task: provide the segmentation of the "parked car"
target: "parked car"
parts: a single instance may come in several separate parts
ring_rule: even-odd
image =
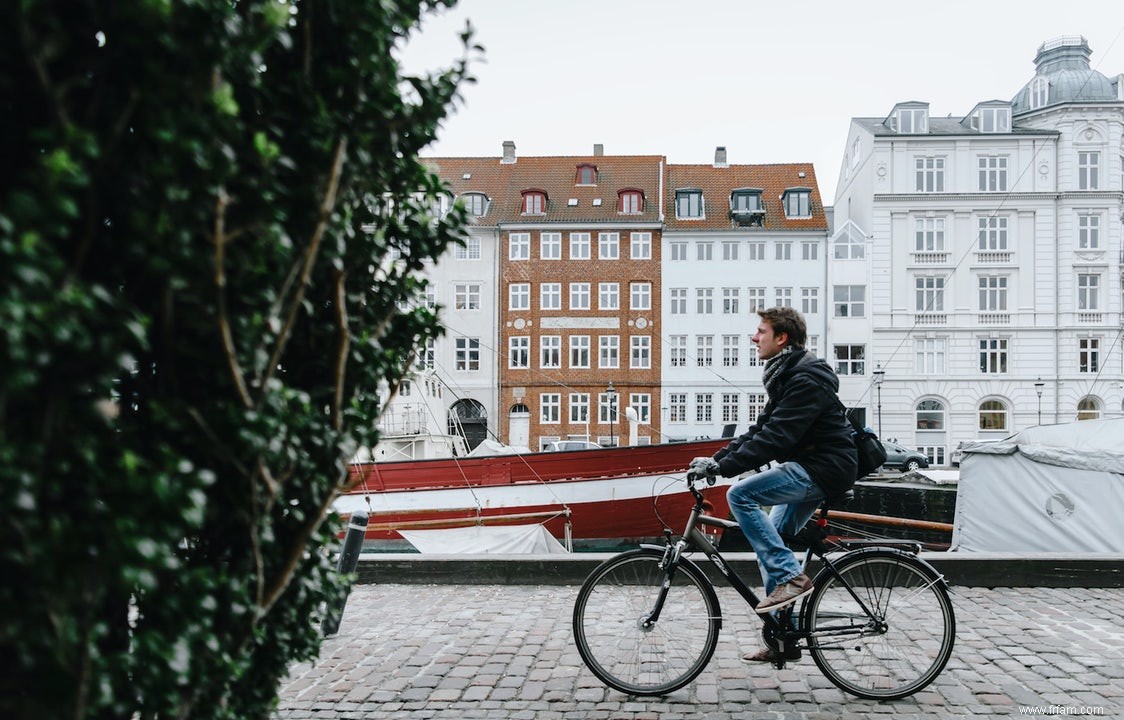
[[[601,449],[602,446],[592,441],[578,440],[563,440],[549,443],[544,449],[544,452],[581,450],[592,449]]]
[[[925,468],[929,466],[928,458],[920,452],[915,450],[910,450],[896,443],[888,441],[882,441],[887,457],[883,467],[905,471]]]

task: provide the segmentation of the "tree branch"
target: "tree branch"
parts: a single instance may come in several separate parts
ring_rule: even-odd
[[[224,269],[225,247],[227,240],[225,233],[225,211],[230,198],[221,186],[216,198],[214,233],[215,257],[214,256],[217,312],[219,328],[228,367],[238,395],[244,407],[252,407],[252,401],[246,384],[244,375],[237,358],[228,316],[226,298],[226,281]]]
[[[334,393],[332,405],[332,425],[334,430],[338,432],[342,429],[342,408],[347,359],[350,345],[350,333],[348,327],[348,317],[346,303],[345,283],[346,275],[342,270],[337,270],[335,280],[335,292],[337,308],[337,324],[339,332],[339,337],[334,372]]]

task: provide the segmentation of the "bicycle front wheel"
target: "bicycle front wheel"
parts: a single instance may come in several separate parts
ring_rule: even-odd
[[[944,584],[932,567],[899,550],[877,548],[850,553],[836,563],[837,576],[825,568],[816,579],[816,587],[803,611],[811,656],[824,675],[840,689],[862,698],[888,700],[906,697],[929,685],[943,669],[952,652],[955,636],[954,611]]]
[[[663,553],[653,550],[641,549],[626,552],[609,559],[593,571],[579,590],[573,614],[573,629],[579,654],[594,675],[610,687],[631,695],[664,695],[687,685],[702,672],[716,649],[721,622],[718,599],[709,581],[694,564],[681,560],[670,578],[661,564]],[[658,602],[665,584],[669,580],[662,605]]]

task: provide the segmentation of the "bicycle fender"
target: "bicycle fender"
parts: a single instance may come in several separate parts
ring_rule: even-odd
[[[944,575],[931,564],[919,556],[897,548],[882,546],[872,546],[856,550],[849,551],[835,561],[836,564],[847,562],[852,558],[876,556],[895,557],[903,559],[921,566],[924,571],[946,591],[950,591],[950,586]],[[831,575],[830,569],[825,566],[821,568],[814,578],[813,582],[817,584]]]

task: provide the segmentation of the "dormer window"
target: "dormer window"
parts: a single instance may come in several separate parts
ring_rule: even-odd
[[[543,190],[531,189],[522,192],[522,213],[526,215],[534,215],[545,214],[547,199],[547,194]]]
[[[482,217],[486,215],[490,203],[488,198],[484,193],[476,192],[469,192],[461,195],[460,199],[467,212],[474,217]]]
[[[916,103],[897,105],[886,123],[893,130],[900,134],[922,134],[928,132],[928,105]]]
[[[1044,77],[1036,77],[1032,82],[1030,88],[1029,106],[1032,110],[1047,106],[1049,93],[1049,80]]]
[[[806,188],[788,188],[783,195],[783,200],[786,216],[790,218],[807,218],[812,216],[810,203],[811,190]]]
[[[703,194],[700,189],[682,189],[676,191],[675,197],[676,203],[676,217],[682,219],[700,219],[704,217],[704,211]]]
[[[644,197],[642,191],[635,189],[626,189],[619,192],[618,212],[626,214],[639,214],[643,212],[644,208]]]
[[[762,227],[765,214],[762,199],[762,191],[758,189],[746,188],[732,191],[730,201],[730,213],[735,225],[745,227],[753,226]]]
[[[1011,113],[1009,104],[1001,106],[979,106],[971,116],[970,127],[983,133],[1002,133],[1010,131],[1011,123]]]
[[[575,184],[580,185],[595,185],[597,181],[597,169],[595,165],[583,163],[578,165],[576,173]]]

